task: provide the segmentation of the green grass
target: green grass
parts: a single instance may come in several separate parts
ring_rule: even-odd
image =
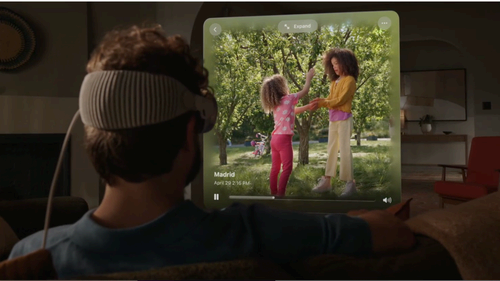
[[[256,159],[253,154],[254,147],[227,147],[228,165],[219,166],[218,149],[214,151],[213,156],[208,159],[212,165],[216,166],[218,171],[225,172],[235,172],[236,177],[231,185],[225,185],[226,192],[235,195],[269,195],[269,175],[271,168],[271,154]],[[386,194],[391,182],[389,170],[391,164],[389,152],[391,141],[363,141],[361,146],[356,146],[356,142],[352,140],[351,144],[355,177],[359,193],[351,199],[367,199],[376,197],[380,194]],[[310,144],[308,165],[298,165],[298,145],[294,145],[294,168],[290,177],[286,193],[288,197],[317,197],[336,198],[342,191],[345,183],[336,178],[332,179],[333,191],[321,194],[312,193],[311,190],[324,173],[327,159],[327,143],[322,143]]]

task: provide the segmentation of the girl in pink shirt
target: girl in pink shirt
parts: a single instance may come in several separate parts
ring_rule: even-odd
[[[261,100],[263,108],[266,113],[273,112],[275,125],[272,134],[271,144],[272,166],[270,176],[270,186],[271,194],[275,196],[285,196],[288,181],[293,168],[293,157],[292,138],[294,134],[294,127],[295,115],[311,109],[312,105],[295,108],[295,106],[301,98],[308,94],[310,87],[311,81],[315,74],[314,69],[310,69],[306,77],[306,84],[300,92],[290,95],[286,79],[280,75],[274,75],[264,80],[261,90]],[[278,176],[281,169],[283,165],[283,170],[281,174],[278,188]]]

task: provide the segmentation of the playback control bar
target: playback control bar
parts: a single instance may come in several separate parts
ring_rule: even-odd
[[[305,198],[292,198],[286,197],[282,198],[273,196],[251,196],[235,195],[231,195],[230,194],[229,199],[234,200],[275,200],[298,201],[326,201],[333,202],[337,201],[342,202],[376,202],[376,200],[347,200],[323,199],[317,198],[319,199]],[[381,200],[385,203],[391,204],[393,201],[392,197],[386,197]],[[215,192],[213,199],[214,201],[218,201],[222,199],[220,199],[220,194],[216,193]]]

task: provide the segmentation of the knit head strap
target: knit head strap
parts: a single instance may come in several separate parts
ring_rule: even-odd
[[[100,129],[109,130],[133,128],[156,124],[170,120],[190,111],[196,110],[195,94],[191,92],[181,83],[172,77],[134,71],[100,71],[87,74],[81,86],[79,104],[81,117],[84,124]]]

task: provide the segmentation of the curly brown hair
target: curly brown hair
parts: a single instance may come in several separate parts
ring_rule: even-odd
[[[336,81],[339,77],[335,72],[333,68],[333,65],[331,61],[333,58],[337,59],[340,65],[341,70],[345,76],[353,76],[357,82],[359,74],[359,68],[358,61],[355,55],[351,50],[343,48],[333,48],[326,53],[324,57],[323,62],[325,69],[326,74],[331,81]]]
[[[281,75],[276,74],[270,77],[264,79],[261,89],[260,96],[261,94],[261,102],[265,113],[269,113],[273,111],[276,107],[280,105],[283,96],[287,95],[288,91],[288,87],[286,79]]]
[[[186,140],[188,122],[193,118],[195,112],[189,112],[174,119],[158,124],[138,128],[118,130],[102,130],[85,125],[85,147],[93,165],[99,174],[108,184],[112,185],[115,175],[129,182],[138,183],[163,174],[169,173],[172,169],[174,161]],[[202,65],[200,61],[191,55],[189,45],[178,35],[167,37],[160,26],[144,27],[133,26],[126,29],[110,31],[94,51],[87,65],[87,72],[111,70],[122,70],[141,71],[150,73],[167,75],[176,79],[194,93],[205,95],[213,95],[208,85],[208,72]],[[167,132],[175,132],[177,137],[173,138]]]

